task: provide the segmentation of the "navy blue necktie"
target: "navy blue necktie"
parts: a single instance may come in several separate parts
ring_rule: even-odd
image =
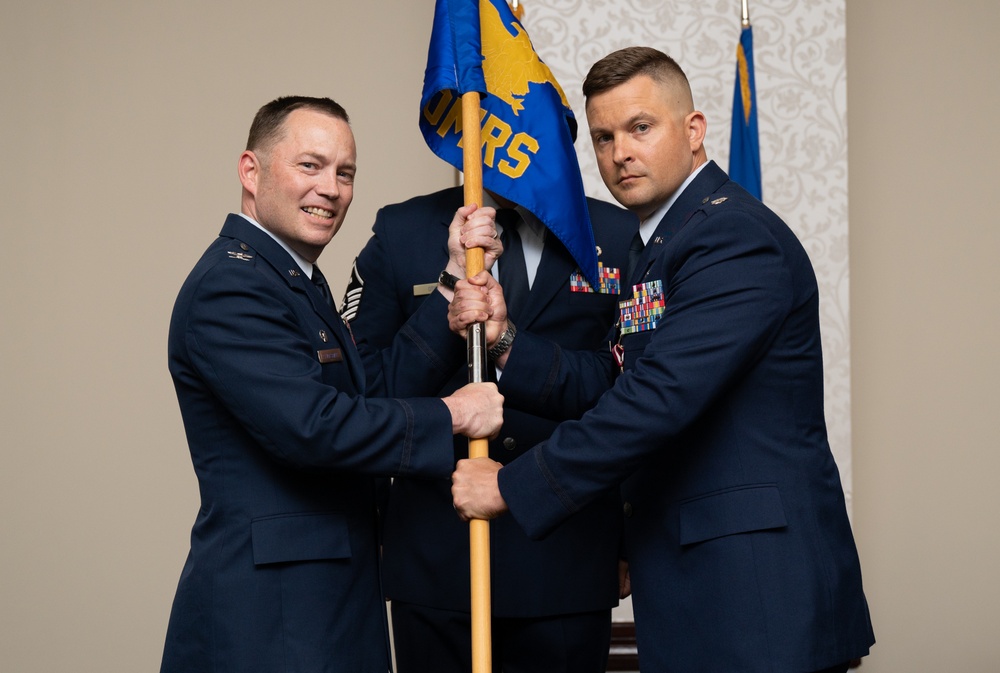
[[[640,233],[638,230],[630,244],[628,259],[628,267],[626,277],[626,282],[633,282],[632,276],[636,269],[640,257],[644,249],[644,243]]]
[[[324,276],[317,265],[313,265],[312,281],[315,285],[326,302],[335,312],[337,310],[333,300],[332,293]]]
[[[499,281],[502,287],[509,315],[513,318],[517,318],[526,301],[529,291],[528,278],[521,238],[517,230],[522,219],[515,209],[497,209],[496,222],[502,226],[501,240],[504,250],[499,260]]]

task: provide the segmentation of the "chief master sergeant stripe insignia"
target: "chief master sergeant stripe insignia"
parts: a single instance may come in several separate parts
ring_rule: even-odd
[[[357,314],[363,292],[364,282],[359,273],[357,266],[357,260],[355,260],[352,270],[351,277],[347,287],[342,305],[341,316],[347,322],[353,321]]]

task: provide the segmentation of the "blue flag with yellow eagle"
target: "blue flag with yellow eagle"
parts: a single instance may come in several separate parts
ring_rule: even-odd
[[[762,200],[762,185],[754,72],[752,29],[749,25],[744,25],[737,48],[737,60],[731,129],[729,177],[757,198]]]
[[[597,287],[597,258],[579,165],[573,146],[577,123],[564,93],[550,70],[536,54],[526,32],[504,0],[437,0],[420,108],[420,128],[431,151],[460,170],[463,166],[461,95],[473,91],[481,92],[483,187],[528,209],[564,244],[589,282]]]

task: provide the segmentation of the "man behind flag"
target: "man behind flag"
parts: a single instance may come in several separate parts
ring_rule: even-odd
[[[731,179],[736,182],[758,199],[762,199],[762,182],[758,130],[758,120],[755,87],[752,28],[750,24],[746,0],[744,0],[741,36],[737,46],[737,58],[731,129],[729,174]]]
[[[578,165],[540,171],[555,142],[564,142],[572,154],[571,111],[563,105],[558,84],[534,53],[526,35],[502,2],[484,3],[483,80],[495,92],[496,70],[516,71],[529,61],[532,72],[547,72],[525,87],[510,86],[490,96],[483,120],[485,205],[495,207],[506,246],[496,271],[507,289],[519,281],[505,279],[516,267],[526,294],[512,310],[517,326],[543,333],[566,349],[595,348],[613,321],[619,294],[619,278],[638,221],[617,206],[581,197],[582,213],[561,219],[563,204],[575,204]],[[611,493],[575,515],[544,541],[531,541],[510,519],[491,522],[493,671],[604,673],[608,654],[611,612],[619,597],[618,566],[621,517],[618,498]],[[453,511],[448,480],[396,480],[392,482],[383,535],[384,590],[391,601],[396,660],[399,673],[468,673],[471,657],[469,528]],[[466,272],[448,251],[448,223],[464,199],[461,186],[381,208],[374,223],[374,235],[358,257],[345,301],[345,313],[364,358],[373,360],[398,332],[409,333],[421,316],[443,314],[451,292],[447,285]],[[452,39],[444,11],[458,12],[475,4],[438,2],[435,32],[428,61],[427,83],[442,73],[452,80],[430,86],[421,107],[422,128],[430,145],[460,165],[457,130],[458,94],[467,91],[455,81],[462,68],[440,61],[452,48],[437,41]],[[528,413],[507,409],[501,434],[488,447],[492,459],[507,463],[551,435],[557,423]],[[600,262],[600,282],[591,285],[580,272],[580,261],[527,204],[554,203],[555,223],[577,228],[575,236],[591,240],[586,251]],[[466,363],[454,362],[454,377],[443,389],[423,392],[442,394],[466,382]],[[499,54],[496,37],[501,33],[523,41]],[[466,457],[466,443],[459,438],[454,445],[455,459]],[[520,59],[515,68],[505,57]],[[553,95],[539,95],[539,86]]]

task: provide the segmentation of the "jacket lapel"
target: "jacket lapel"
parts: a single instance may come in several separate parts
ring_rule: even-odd
[[[528,297],[521,310],[521,315],[517,324],[526,328],[530,327],[542,312],[560,292],[568,291],[569,277],[576,267],[575,261],[551,232],[547,232],[541,258]]]
[[[312,281],[299,272],[299,285],[308,298],[314,311],[318,314],[331,329],[337,341],[341,344],[341,348],[358,392],[363,395],[366,390],[366,379],[363,366],[352,335],[350,328],[337,311],[330,307]]]
[[[669,242],[687,223],[690,218],[708,199],[710,195],[719,189],[729,178],[714,161],[710,161],[680,195],[675,203],[671,206],[658,225],[639,258],[632,278],[629,279],[629,287],[639,284]]]
[[[239,215],[229,214],[220,235],[237,239],[248,243],[302,301],[308,302],[312,309],[328,326],[333,337],[339,344],[358,392],[363,394],[366,388],[366,379],[363,366],[348,327],[344,323],[338,312],[329,306],[313,283],[301,270],[289,254],[272,238]]]

